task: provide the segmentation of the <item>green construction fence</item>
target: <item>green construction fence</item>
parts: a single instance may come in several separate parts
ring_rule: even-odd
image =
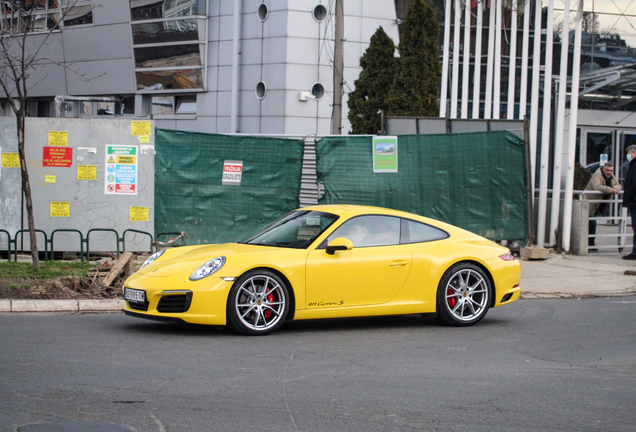
[[[304,146],[302,140],[212,134],[156,129],[155,146],[155,232],[185,232],[187,244],[198,244],[235,242],[245,237],[299,206],[299,197]],[[242,161],[242,171],[240,184],[223,184],[222,179],[225,161]]]
[[[373,145],[371,136],[326,137],[316,143],[317,168],[318,181],[324,186],[324,193],[319,204],[359,204],[385,207],[411,212],[455,225],[493,240],[525,240],[528,236],[526,157],[524,142],[510,132],[480,132],[474,133],[427,135],[410,135],[398,136],[398,171],[394,173],[373,173]]]

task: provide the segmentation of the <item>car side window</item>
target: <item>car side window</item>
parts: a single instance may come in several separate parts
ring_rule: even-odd
[[[354,218],[346,222],[330,235],[327,240],[327,244],[339,237],[344,237],[352,241],[354,247],[386,246],[400,244],[400,219],[396,217],[382,216],[372,216],[363,216]]]
[[[426,224],[406,219],[402,219],[401,244],[425,242],[443,239],[449,237],[448,233],[442,230]]]

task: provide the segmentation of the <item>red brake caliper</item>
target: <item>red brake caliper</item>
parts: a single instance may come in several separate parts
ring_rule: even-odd
[[[453,297],[449,297],[447,300],[448,304],[451,308],[454,308],[456,305],[457,300]],[[451,295],[453,294],[453,290],[450,288],[448,288],[447,293],[447,295]]]
[[[271,290],[269,287],[267,290],[267,299],[270,303],[274,301],[274,297],[272,293],[270,292]],[[267,310],[265,311],[264,312],[264,316],[266,320],[271,316],[272,312],[271,310]]]

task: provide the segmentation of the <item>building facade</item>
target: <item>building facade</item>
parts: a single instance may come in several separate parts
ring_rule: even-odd
[[[3,29],[29,25],[28,47],[37,47],[49,35],[39,55],[47,61],[30,71],[29,116],[83,118],[114,116],[154,119],[156,127],[214,133],[283,134],[330,134],[333,95],[334,33],[334,2],[323,0],[110,0],[105,2],[64,0],[38,2],[37,19],[20,21],[20,13],[3,2],[2,17]],[[346,98],[359,74],[359,59],[367,47],[371,36],[380,26],[398,43],[398,25],[395,2],[390,0],[348,0],[344,8],[344,101],[342,133],[348,133]],[[2,105],[6,116],[11,114],[6,101]]]

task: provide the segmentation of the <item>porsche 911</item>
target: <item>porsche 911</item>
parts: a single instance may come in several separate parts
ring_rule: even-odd
[[[125,312],[129,316],[165,321],[226,326],[246,335],[266,335],[278,329],[287,321],[299,320],[410,314],[435,314],[438,320],[451,326],[469,326],[483,319],[489,309],[514,302],[520,295],[520,264],[506,248],[482,237],[452,225],[410,213],[382,208],[352,205],[321,205],[295,210],[242,241],[235,243],[175,247],[154,253],[124,282]]]

